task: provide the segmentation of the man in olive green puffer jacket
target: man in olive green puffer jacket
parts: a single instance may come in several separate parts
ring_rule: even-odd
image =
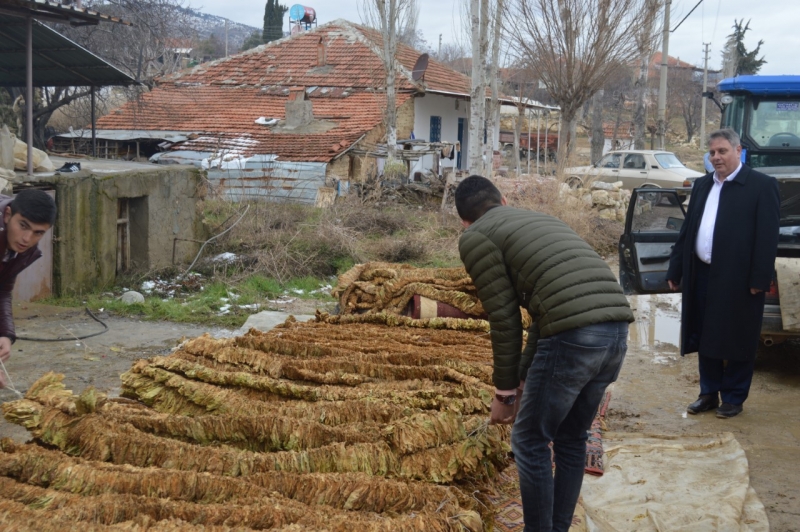
[[[496,388],[491,408],[491,423],[513,423],[512,446],[519,472],[526,532],[568,532],[580,491],[584,471],[587,434],[607,386],[617,378],[627,349],[628,324],[635,319],[619,284],[605,261],[565,223],[545,214],[508,207],[505,199],[489,179],[472,175],[460,183],[455,193],[456,208],[466,228],[458,244],[461,258],[476,287],[479,298],[489,316],[494,364],[493,380]],[[520,306],[525,307],[534,320],[523,352]],[[550,442],[554,445],[556,472],[552,473]],[[520,400],[516,417],[514,402]]]

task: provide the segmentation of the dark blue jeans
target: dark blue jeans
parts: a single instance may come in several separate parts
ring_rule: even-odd
[[[585,464],[587,434],[608,385],[617,379],[627,348],[628,322],[609,322],[570,330],[538,341],[536,354],[527,375],[520,409],[512,430],[512,447],[519,472],[521,493],[526,532],[568,532],[582,484]],[[554,477],[549,443],[553,441],[556,468]]]

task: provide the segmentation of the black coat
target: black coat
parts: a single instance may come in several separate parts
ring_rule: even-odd
[[[693,266],[696,260],[695,245],[706,202],[713,183],[713,174],[707,174],[695,182],[686,218],[671,255],[667,279],[681,284],[682,302],[681,354],[697,352],[706,357],[734,361],[750,361],[755,359],[762,323],[765,293],[751,295],[750,288],[768,291],[773,275],[779,235],[780,199],[778,183],[775,179],[743,165],[736,177],[722,186],[712,243],[712,256],[703,329],[698,346],[696,331],[694,275]]]

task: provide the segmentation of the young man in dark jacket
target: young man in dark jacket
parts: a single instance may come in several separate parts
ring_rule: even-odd
[[[38,242],[56,221],[56,206],[53,198],[43,191],[34,189],[21,191],[13,198],[0,195],[0,210],[2,214],[0,225],[0,360],[6,362],[10,357],[12,343],[16,340],[15,329],[12,314],[12,295],[17,275],[43,255],[38,248]],[[5,387],[5,372],[0,372],[0,387]]]
[[[505,199],[489,179],[472,175],[460,183],[455,193],[456,207],[466,229],[459,242],[460,256],[476,287],[479,298],[489,316],[494,363],[493,381],[497,390],[491,406],[491,423],[513,423],[512,446],[519,472],[526,532],[568,532],[581,488],[585,464],[587,434],[607,386],[617,379],[627,347],[628,324],[635,318],[617,280],[604,260],[564,222],[545,214],[508,207]],[[534,320],[523,352],[520,306],[526,308]],[[549,442],[554,444],[556,471],[553,475]],[[516,400],[521,400],[515,422],[514,412]]]

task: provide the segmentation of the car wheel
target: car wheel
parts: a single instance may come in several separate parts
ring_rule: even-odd
[[[570,176],[570,177],[566,179],[566,184],[572,189],[576,189],[581,188],[583,187],[583,183],[581,179],[579,177],[575,176]]]
[[[642,197],[653,206],[657,205],[661,202],[662,194],[658,192],[649,192],[643,194]]]
[[[667,198],[670,204],[674,206],[677,206],[681,204],[686,201],[687,197],[687,196],[683,195],[679,195],[676,197],[675,195],[669,194]]]

